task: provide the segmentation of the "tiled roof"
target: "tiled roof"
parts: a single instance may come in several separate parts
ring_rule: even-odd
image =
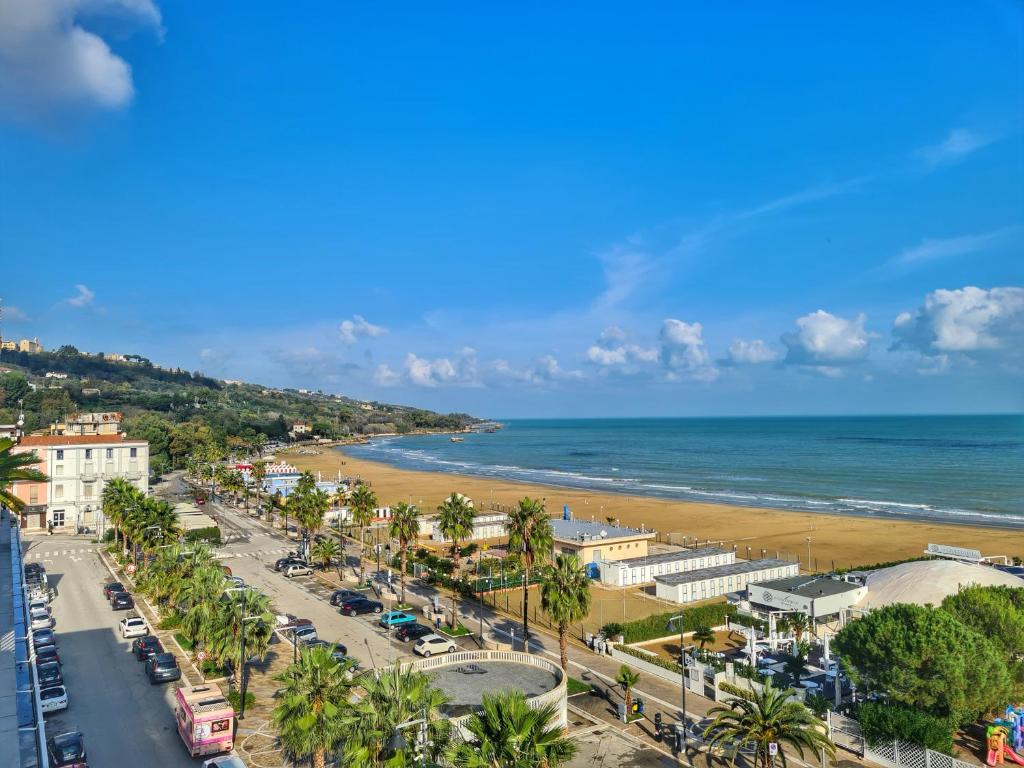
[[[41,447],[74,445],[119,444],[148,444],[143,440],[126,440],[123,434],[116,435],[48,435],[42,436],[30,435],[22,437],[19,446],[32,447],[37,446]]]

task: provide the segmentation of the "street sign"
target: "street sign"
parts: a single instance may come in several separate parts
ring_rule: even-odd
[[[204,661],[207,657],[207,655],[206,651],[202,650],[200,650],[197,654],[197,658],[200,662]]]
[[[770,742],[768,745],[768,749],[769,755],[773,757],[777,755],[778,751],[778,742]]]

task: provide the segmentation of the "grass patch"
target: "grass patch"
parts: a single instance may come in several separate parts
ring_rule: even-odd
[[[441,628],[437,631],[441,634],[450,637],[458,637],[467,636],[471,634],[470,630],[460,623],[453,629],[443,622]]]
[[[161,630],[171,630],[178,629],[181,625],[181,615],[174,613],[161,618],[156,627]]]
[[[567,681],[567,696],[573,696],[591,692],[594,689],[592,685],[572,677],[569,677]]]
[[[399,603],[394,606],[392,610],[396,610],[409,611],[413,609],[413,606],[407,603]]]
[[[207,659],[199,666],[199,669],[204,678],[217,678],[225,676],[225,671],[224,667],[221,663]]]
[[[241,701],[240,693],[236,691],[231,691],[226,698],[236,712],[240,709]],[[250,709],[255,703],[255,695],[247,690],[245,698],[245,706]]]
[[[189,640],[183,633],[179,632],[174,634],[174,638],[182,649],[187,652],[191,652],[194,648],[194,643]]]

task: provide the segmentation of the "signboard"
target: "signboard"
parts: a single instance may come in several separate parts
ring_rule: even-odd
[[[768,751],[769,755],[773,757],[778,754],[778,742],[770,742],[768,745]]]
[[[924,554],[940,557],[975,562],[981,562],[983,558],[979,550],[946,545],[929,543]]]

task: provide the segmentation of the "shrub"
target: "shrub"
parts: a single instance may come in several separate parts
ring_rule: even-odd
[[[220,529],[217,526],[191,530],[186,533],[185,538],[186,542],[191,543],[198,541],[206,541],[215,545],[220,545],[222,542]]]
[[[606,625],[603,629],[607,637],[622,634],[626,643],[635,643],[671,635],[679,632],[678,624],[673,631],[667,629],[669,620],[680,612],[668,612],[650,616],[634,621],[611,625]],[[690,632],[701,626],[715,627],[724,624],[726,617],[734,615],[737,610],[735,606],[722,602],[699,606],[682,610],[683,632]],[[609,626],[613,626],[620,631],[613,633],[608,631]]]
[[[883,704],[866,702],[859,705],[855,713],[865,739],[872,745],[896,739],[911,742],[948,755],[953,755],[953,728],[949,720],[925,712],[921,710],[892,702]]]
[[[724,682],[723,682],[718,685],[718,689],[733,696],[743,699],[752,700],[753,696],[752,692],[746,689]]]
[[[241,697],[239,691],[231,691],[226,698],[236,712],[240,709]],[[255,697],[253,693],[247,690],[245,697],[245,704],[247,708],[252,707],[255,703]]]
[[[613,647],[622,652],[675,673],[679,674],[681,671],[678,663],[665,659],[658,655],[650,654],[627,645],[617,644]]]
[[[157,626],[158,629],[165,630],[173,630],[179,628],[181,623],[181,616],[176,613],[171,613],[161,618]]]
[[[611,622],[603,626],[602,630],[606,637],[613,638],[622,633],[623,629],[623,624],[616,622]]]
[[[103,542],[114,542],[115,531],[111,528],[106,530],[103,536]]]

